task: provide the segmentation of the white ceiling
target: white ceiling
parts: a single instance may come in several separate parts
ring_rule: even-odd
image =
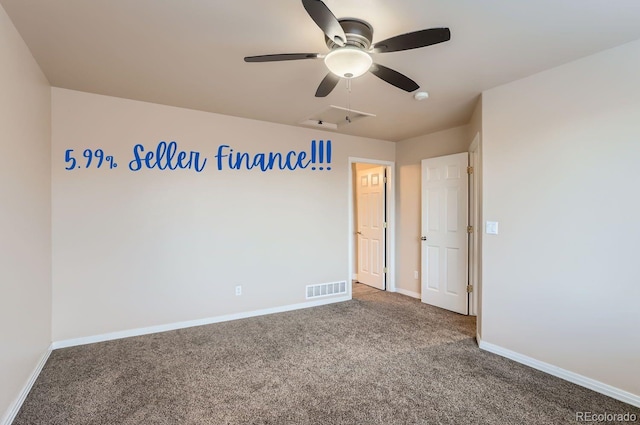
[[[396,141],[466,123],[481,91],[640,38],[640,0],[631,0],[324,0],[337,17],[356,17],[368,21],[374,28],[374,42],[400,34],[433,27],[450,27],[452,41],[415,50],[375,55],[374,61],[410,76],[431,96],[420,103],[409,94],[369,74],[352,81],[351,97],[342,83],[327,98],[314,98],[315,90],[327,71],[321,59],[265,63],[244,63],[243,56],[279,53],[327,52],[323,34],[308,15],[299,0],[54,0],[0,0],[53,86],[294,125],[334,104],[377,115],[338,128],[343,133]]]

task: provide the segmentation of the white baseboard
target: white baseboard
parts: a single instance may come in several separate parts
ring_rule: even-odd
[[[120,331],[97,335],[78,338],[54,341],[52,345],[52,349],[58,349],[118,339],[168,331],[229,321],[295,310],[352,300],[351,295],[339,297],[317,300],[302,303],[283,306],[259,310],[238,313],[188,321],[178,322],[162,325]]]
[[[419,299],[421,299],[421,294],[413,291],[408,290],[401,288],[396,288],[395,292],[414,298]]]
[[[353,281],[357,281],[358,279],[358,274],[354,273],[353,275],[352,273],[352,279]]]
[[[50,346],[42,356],[38,362],[18,396],[11,405],[0,421],[0,425],[10,425],[18,414],[26,398],[44,366],[52,351],[52,346]]]
[[[540,361],[524,355],[478,339],[478,344],[480,349],[491,352],[544,372],[589,389],[640,408],[640,395],[633,394],[615,387],[558,367],[551,364]]]

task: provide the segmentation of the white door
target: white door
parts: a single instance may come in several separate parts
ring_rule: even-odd
[[[422,160],[422,247],[421,251],[422,279],[422,302],[464,314],[468,314],[468,296],[467,292],[468,242],[467,224],[468,210],[468,152],[452,155]]]
[[[379,289],[385,289],[384,266],[385,230],[384,226],[385,214],[385,190],[384,173],[385,167],[379,166],[373,168],[361,169],[356,170],[357,222],[358,281]]]

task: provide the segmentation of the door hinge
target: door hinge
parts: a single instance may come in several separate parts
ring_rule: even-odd
[[[473,168],[472,166],[468,166],[467,169],[467,174],[473,174]]]
[[[467,233],[473,233],[473,226],[467,226]]]
[[[388,226],[387,222],[384,222],[383,224],[383,228],[385,228],[385,230]]]
[[[384,177],[383,182],[386,183],[387,183],[387,177]]]
[[[383,268],[383,273],[388,273],[388,268],[386,267]]]
[[[473,285],[467,285],[467,293],[472,293],[473,291]]]

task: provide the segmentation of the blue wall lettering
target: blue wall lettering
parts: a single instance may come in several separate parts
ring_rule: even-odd
[[[86,158],[85,164],[85,168],[90,168],[91,164],[94,157],[96,158],[95,168],[100,168],[105,160],[108,164],[110,169],[117,167],[117,163],[114,162],[114,157],[111,155],[106,155],[102,149],[96,149],[94,152],[90,149],[85,149],[83,152],[83,157]],[[79,164],[75,157],[73,149],[67,149],[65,152],[65,161],[68,165],[64,168],[67,170],[72,170],[78,168],[83,168]]]
[[[322,140],[319,140],[316,146],[316,141],[312,139],[311,146],[311,162],[315,165],[316,163],[316,152],[319,159],[318,161],[319,165],[324,163],[325,153],[326,153],[327,164],[331,164],[332,152],[331,140],[327,140],[326,143]],[[317,168],[317,169],[322,170],[324,169],[324,165]],[[327,170],[331,170],[331,167],[326,167]],[[316,170],[314,165],[311,170]]]
[[[311,143],[309,154],[307,151],[290,151],[286,153],[274,152],[252,154],[236,151],[228,145],[220,145],[215,156],[217,163],[217,170],[221,171],[225,169],[236,170],[244,169],[249,170],[256,168],[263,172],[274,169],[285,170],[289,170],[304,169],[310,166],[312,170],[331,170],[332,149],[330,140],[325,141],[321,140],[317,142],[314,139]],[[325,157],[327,166],[325,168]]]
[[[224,144],[219,145],[212,153],[218,171],[229,170],[259,170],[263,172],[274,170],[292,171],[297,169],[326,170],[330,172],[332,160],[332,140],[312,140],[308,150],[281,152],[267,152],[251,153],[234,150],[230,145]],[[170,171],[180,169],[193,170],[199,173],[205,169],[208,159],[198,151],[179,151],[177,141],[160,141],[155,148],[147,150],[143,144],[136,144],[133,148],[133,158],[128,165],[129,170],[136,172],[145,169],[154,169]],[[118,166],[113,155],[107,155],[103,149],[85,149],[82,154],[83,158],[77,158],[74,149],[66,149],[65,154],[65,169],[69,171],[82,168],[99,168],[106,164],[110,170]]]
[[[144,167],[151,169],[156,168],[163,170],[167,169],[174,170],[178,168],[183,169],[195,169],[196,172],[200,172],[204,169],[207,159],[203,158],[200,164],[200,153],[196,151],[191,151],[187,153],[186,151],[178,151],[176,141],[171,141],[168,145],[165,141],[161,141],[156,148],[155,153],[152,151],[147,152],[142,158],[140,155],[144,150],[144,146],[140,144],[135,145],[133,149],[134,158],[129,164],[130,171],[138,171]]]

